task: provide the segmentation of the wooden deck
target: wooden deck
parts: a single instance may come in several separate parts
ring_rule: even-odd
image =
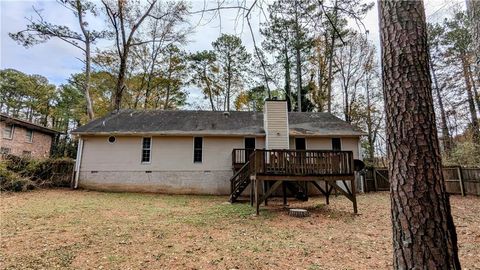
[[[295,182],[298,186],[303,187],[297,182],[311,182],[325,197],[328,205],[330,193],[334,190],[344,195],[352,201],[354,212],[357,213],[357,207],[355,193],[355,181],[353,151],[347,151],[301,150],[276,150],[254,149],[233,149],[232,154],[232,168],[234,171],[234,175],[231,179],[231,192],[230,201],[234,202],[247,187],[250,186],[250,203],[256,205],[257,215],[259,212],[259,207],[261,203],[267,204],[268,197],[271,196],[281,185],[285,205],[287,199],[286,188],[290,183]],[[343,188],[338,185],[338,181],[343,182]],[[323,187],[318,183],[322,181],[325,183]],[[307,185],[303,185],[306,190]],[[349,182],[350,186],[346,183]]]

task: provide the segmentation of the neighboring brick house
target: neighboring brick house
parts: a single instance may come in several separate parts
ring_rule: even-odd
[[[52,129],[20,119],[14,118],[4,114],[0,114],[0,128],[1,132],[0,145],[0,154],[11,154],[19,156],[28,156],[34,158],[48,158],[50,155],[52,145],[55,135],[60,133]]]

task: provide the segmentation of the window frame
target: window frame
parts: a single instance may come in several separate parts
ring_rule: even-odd
[[[197,136],[193,137],[193,163],[196,164],[202,164],[204,159],[203,155],[204,151],[203,152],[204,146],[204,138],[200,136]],[[200,138],[201,140],[201,147],[200,149],[201,153],[200,157],[200,161],[196,161],[195,158],[195,153],[196,149],[195,144],[195,140],[196,138]]]
[[[14,135],[15,130],[15,126],[14,124],[10,124],[6,123],[5,127],[2,130],[2,138],[5,139],[12,140]],[[7,137],[5,135],[5,129],[9,126],[11,126],[10,135],[11,136]]]
[[[151,164],[152,156],[152,151],[153,141],[152,137],[142,137],[141,142],[141,154],[140,161],[141,159],[141,164]],[[149,150],[149,156],[148,161],[143,161],[143,151],[145,150]],[[144,139],[150,139],[150,144],[148,149],[146,148],[144,148]]]
[[[33,129],[28,129],[27,127],[26,132],[25,142],[29,143],[33,143],[34,131]],[[28,135],[29,130],[31,132],[31,136],[29,138]]]
[[[331,138],[331,147],[332,151],[342,151],[342,139],[339,137],[333,137],[335,138]],[[340,147],[338,150],[334,149],[334,139],[338,139],[338,140]]]

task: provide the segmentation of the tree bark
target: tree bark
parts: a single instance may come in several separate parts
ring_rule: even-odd
[[[386,114],[387,147],[389,160],[389,173],[391,197],[393,234],[393,255],[395,269],[460,269],[456,234],[450,209],[449,199],[445,190],[436,127],[430,76],[425,13],[422,1],[383,1],[378,1],[382,50],[383,89]]]
[[[432,74],[433,81],[437,99],[439,105],[440,113],[441,124],[442,136],[442,141],[445,153],[449,156],[451,152],[452,146],[452,142],[450,134],[448,127],[446,115],[442,99],[434,66],[431,60],[430,62],[430,67]]]
[[[331,113],[332,111],[332,92],[333,72],[333,61],[335,46],[335,29],[332,29],[331,41],[330,46],[329,62],[328,73],[328,90],[327,88],[328,94],[327,93],[328,98],[328,112]],[[337,1],[335,1],[334,10],[334,16],[333,20],[335,25],[337,22]]]
[[[85,96],[87,109],[87,113],[90,120],[94,119],[93,103],[90,94],[91,67],[91,38],[89,32],[85,28],[85,24],[83,20],[83,14],[82,3],[78,0],[76,2],[79,23],[80,27],[85,39],[85,81],[83,87],[83,91]]]
[[[468,71],[472,86],[472,88],[474,95],[475,100],[477,107],[478,112],[480,113],[480,98],[477,87],[474,76],[472,70],[470,63],[468,66]]]
[[[367,130],[368,136],[367,134],[368,147],[367,152],[368,150],[368,157],[369,159],[373,164],[374,160],[374,155],[375,151],[373,131],[373,122],[371,112],[371,106],[370,91],[369,84],[370,80],[370,76],[371,75],[367,74],[366,81],[366,86],[365,84],[366,92],[367,112]]]
[[[295,21],[296,43],[295,49],[296,57],[296,62],[297,84],[297,111],[300,112],[302,111],[302,73],[301,60],[300,43],[299,45],[300,39],[298,17],[297,5],[297,1],[295,1]]]
[[[230,55],[228,55],[229,60],[228,58],[227,72],[228,76],[227,81],[227,88],[226,105],[226,111],[230,112],[230,98],[232,73],[231,68],[231,64]]]
[[[287,105],[287,111],[290,112],[292,111],[291,90],[291,86],[290,67],[290,59],[289,59],[287,46],[285,43],[285,48],[284,52],[285,56],[285,89]]]
[[[470,114],[471,118],[471,122],[473,134],[474,136],[474,140],[478,142],[480,141],[480,133],[478,120],[475,106],[474,95],[472,90],[472,86],[470,78],[468,71],[468,63],[465,55],[464,54],[461,58],[463,74],[464,76],[465,83]]]
[[[212,94],[213,96],[212,90],[211,88],[209,79],[207,75],[206,67],[204,67],[203,71],[203,75],[207,88],[208,92],[208,96],[210,103],[212,111],[216,111],[215,106],[214,104]]]

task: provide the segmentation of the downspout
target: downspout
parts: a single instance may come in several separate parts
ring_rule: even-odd
[[[77,149],[77,153],[75,165],[75,176],[73,188],[76,189],[78,188],[79,177],[81,164],[81,160],[83,155],[83,140],[80,136]]]
[[[358,149],[358,159],[362,161],[363,161],[363,153],[361,145],[361,140],[359,136],[358,141],[358,145],[357,143]],[[365,192],[364,189],[364,175],[362,173],[358,173],[360,185],[360,190],[363,194]]]

